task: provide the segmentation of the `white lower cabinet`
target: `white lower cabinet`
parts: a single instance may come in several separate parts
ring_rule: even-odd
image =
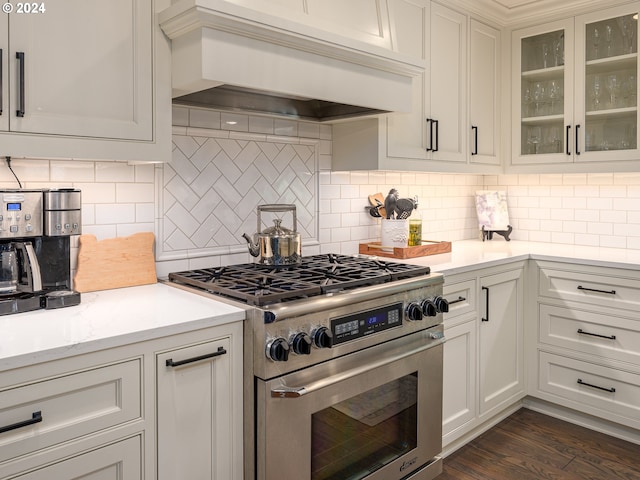
[[[242,384],[243,360],[242,348],[243,330],[242,321],[55,360],[0,372],[0,480],[18,479],[23,480],[147,480],[208,479],[241,480],[243,471]]]
[[[640,315],[637,308],[640,289],[640,272],[635,270],[545,261],[535,263],[535,274],[537,309],[528,343],[530,368],[529,395],[583,413],[618,424],[625,428],[640,429]]]
[[[55,479],[92,480],[138,480],[142,478],[142,436],[136,436],[77,456],[26,474],[15,477],[19,480],[51,480]]]
[[[525,395],[523,337],[524,317],[524,280],[525,262],[518,262],[507,266],[487,268],[450,276],[445,275],[444,296],[450,304],[449,312],[444,315],[445,338],[444,355],[443,413],[443,445],[445,449],[513,405]]]
[[[479,364],[480,416],[490,415],[524,394],[523,336],[524,320],[524,268],[517,269],[480,277],[480,289]]]
[[[231,352],[236,346],[231,346],[231,338],[223,338],[158,354],[157,359],[158,480],[174,480],[179,478],[204,480],[209,479],[242,479],[241,463],[229,461],[239,454],[237,424],[242,407],[236,398],[238,385],[234,378],[234,370],[238,366],[233,364]]]

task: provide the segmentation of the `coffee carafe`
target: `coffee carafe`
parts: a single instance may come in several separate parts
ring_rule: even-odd
[[[42,290],[42,281],[38,262],[33,245],[29,242],[13,242],[0,245],[0,295],[14,294],[17,292],[24,292],[35,293]]]
[[[17,254],[13,243],[9,243],[5,244],[0,244],[0,295],[14,294],[17,290],[17,286],[19,273],[17,262]]]

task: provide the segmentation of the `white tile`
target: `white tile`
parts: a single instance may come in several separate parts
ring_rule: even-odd
[[[137,183],[133,184],[125,183],[116,184],[116,201],[119,203],[153,203],[155,194],[155,189],[153,184],[145,183]]]
[[[587,231],[589,234],[600,235],[613,235],[614,225],[611,223],[595,222],[591,222],[587,224]]]
[[[274,134],[282,136],[297,137],[298,135],[298,122],[291,120],[277,118],[274,122]]]
[[[172,108],[172,125],[177,126],[189,126],[189,108],[187,107],[174,105]]]
[[[587,185],[587,174],[565,174],[563,177],[563,185]]]
[[[103,240],[109,238],[113,238],[117,237],[117,226],[114,224],[110,225],[91,225],[87,226],[83,225],[83,234],[91,234],[95,236],[99,240]]]
[[[257,116],[249,116],[249,132],[255,133],[270,134],[275,134],[274,122],[273,118]]]
[[[586,198],[578,197],[569,197],[567,198],[562,198],[561,207],[565,209],[584,209],[587,207],[587,203]]]
[[[592,185],[612,185],[614,182],[614,173],[588,173],[587,176],[587,184]]]
[[[191,108],[189,118],[189,126],[192,127],[212,129],[221,130],[221,113],[217,111],[205,109]]]
[[[587,222],[571,221],[563,221],[563,231],[571,233],[587,233]]]
[[[575,220],[577,221],[594,222],[598,222],[600,219],[600,213],[598,210],[582,209],[576,209],[575,212]]]
[[[83,228],[86,226],[95,224],[95,206],[92,204],[85,204],[83,203],[81,212]]]
[[[626,237],[612,236],[604,236],[600,235],[600,247],[617,248],[627,248],[627,241]]]
[[[551,240],[551,232],[545,231],[533,231],[529,232],[529,241],[536,242],[550,242]]]
[[[551,237],[551,242],[553,243],[570,244],[574,244],[575,242],[575,235],[572,233],[568,233],[552,232]]]
[[[154,183],[155,177],[156,169],[161,169],[163,165],[153,164],[147,165],[141,164],[134,166],[135,172],[135,182],[148,183]]]
[[[150,223],[154,222],[155,218],[155,206],[153,203],[147,204],[136,204],[135,209],[135,219],[136,223]]]
[[[135,223],[135,204],[99,204],[95,206],[96,218],[96,224],[101,225],[108,224]]]
[[[76,183],[75,188],[81,189],[81,196],[83,205],[86,203],[92,204],[111,203],[116,203],[116,183]]]
[[[149,232],[154,233],[154,226],[155,226],[153,222],[144,223],[136,222],[138,223],[122,224],[118,224],[116,230],[116,235],[119,237],[124,237],[132,235],[136,233]]]
[[[298,125],[298,136],[304,138],[320,138],[320,127],[318,123],[313,123],[301,121]]]
[[[122,163],[110,162],[112,163],[100,162],[95,163],[95,178],[96,182],[135,182],[135,166]]]
[[[93,182],[96,178],[96,172],[95,167],[97,164],[93,162],[65,161],[50,161],[50,180],[53,182]],[[34,165],[34,169],[38,169],[39,165]],[[123,164],[118,164],[114,163],[114,165],[121,165]]]
[[[600,186],[600,197],[615,198],[623,198],[627,196],[626,186],[617,186]]]
[[[221,112],[221,127],[219,127],[223,130],[240,131],[248,132],[249,128],[248,115],[242,114],[238,114],[226,112]]]
[[[576,234],[574,241],[576,245],[591,246],[599,246],[600,242],[600,238],[598,235],[580,234]]]

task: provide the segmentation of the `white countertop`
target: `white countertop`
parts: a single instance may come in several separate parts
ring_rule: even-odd
[[[469,240],[453,242],[451,253],[406,259],[404,263],[429,266],[433,272],[438,272],[449,275],[468,271],[482,267],[487,267],[504,264],[513,261],[530,259],[557,261],[627,269],[640,269],[640,250],[620,249],[531,242],[525,242],[513,240],[508,242],[501,238],[495,238],[484,242],[480,240]]]
[[[117,289],[81,294],[81,305],[51,310],[45,310],[0,316],[0,371],[36,363],[190,331],[231,322],[244,320],[246,312],[242,309],[161,283],[150,285]]]

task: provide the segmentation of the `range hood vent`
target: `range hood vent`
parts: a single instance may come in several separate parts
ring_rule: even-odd
[[[172,84],[174,103],[179,104],[277,115],[317,121],[328,121],[391,112],[407,112],[411,111],[412,79],[424,71],[424,63],[413,58],[407,58],[388,49],[331,33],[222,0],[181,0],[159,14],[160,25],[172,42]]]

